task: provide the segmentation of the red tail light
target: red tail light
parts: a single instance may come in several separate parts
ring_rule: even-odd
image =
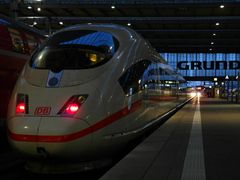
[[[66,109],[67,110],[65,110],[67,114],[74,114],[78,111],[79,107],[79,105],[75,103],[71,104],[69,104]]]
[[[77,113],[81,106],[86,100],[88,96],[89,95],[75,95],[71,97],[64,105],[58,113],[58,114],[65,115],[73,115]]]
[[[16,108],[16,113],[24,113],[25,111],[25,104],[23,103],[21,103],[17,105]]]
[[[16,114],[27,114],[28,112],[28,95],[24,94],[17,94],[16,107]]]

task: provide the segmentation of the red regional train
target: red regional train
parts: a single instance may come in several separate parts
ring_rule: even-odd
[[[0,92],[0,119],[5,119],[7,113],[8,103],[15,83],[25,63],[30,56],[34,49],[43,41],[44,37],[41,33],[36,30],[18,22],[12,20],[0,14],[0,85],[1,83]]]

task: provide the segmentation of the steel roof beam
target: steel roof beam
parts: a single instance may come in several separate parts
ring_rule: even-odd
[[[168,33],[166,34],[175,33],[173,34],[178,33],[239,33],[240,31],[240,29],[136,29],[134,30],[140,33],[148,33],[146,32],[153,33]]]
[[[173,38],[161,38],[155,37],[157,38],[147,38],[149,41],[154,42],[160,42],[160,41],[168,43],[175,42],[180,42],[182,44],[183,39],[185,44],[189,42],[195,42],[195,43],[199,42],[203,42],[205,45],[207,41],[208,42],[214,41],[215,43],[219,42],[220,44],[220,42],[224,44],[224,43],[227,44],[229,42],[231,42],[231,44],[236,44],[240,45],[240,38],[235,38],[237,37],[232,38],[228,38],[226,39],[222,38],[216,39],[217,38],[212,39],[206,38],[207,39],[199,38],[195,37],[195,38],[190,37],[190,38],[183,37],[183,38],[175,38],[177,39]]]
[[[53,5],[55,4],[60,5],[58,4],[67,5],[69,4],[74,5],[108,5],[106,4],[113,5],[111,4],[118,5],[157,5],[176,4],[184,4],[182,5],[189,4],[213,4],[226,3],[224,4],[231,3],[239,3],[239,1],[237,0],[213,0],[209,1],[203,0],[167,0],[163,1],[155,0],[137,0],[133,1],[125,0],[80,0],[82,1],[77,0],[73,0],[69,1],[65,0],[52,0],[50,1],[44,0],[40,3],[44,4]],[[39,4],[39,2],[35,0],[23,0],[24,4],[25,3]]]
[[[90,21],[108,21],[112,22],[121,21],[125,21],[138,23],[149,22],[168,23],[172,24],[173,23],[182,23],[205,22],[203,23],[216,22],[225,23],[240,21],[240,16],[214,16],[194,17],[68,17],[55,16],[51,17],[52,20],[56,19],[57,20],[61,19],[61,20],[74,22],[85,21],[89,22]],[[18,17],[19,20],[28,20],[37,19],[39,20],[47,18],[46,16],[21,16],[23,17]]]

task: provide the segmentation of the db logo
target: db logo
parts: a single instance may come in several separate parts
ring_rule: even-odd
[[[34,114],[37,115],[49,115],[51,110],[51,107],[37,107],[35,110]]]

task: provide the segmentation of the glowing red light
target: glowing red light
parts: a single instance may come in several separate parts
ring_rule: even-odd
[[[71,103],[73,104],[69,104],[66,109],[65,112],[68,114],[74,114],[78,111],[79,107],[79,105],[75,103]]]
[[[21,103],[17,105],[16,108],[16,113],[24,113],[25,111],[25,104],[23,103]]]

